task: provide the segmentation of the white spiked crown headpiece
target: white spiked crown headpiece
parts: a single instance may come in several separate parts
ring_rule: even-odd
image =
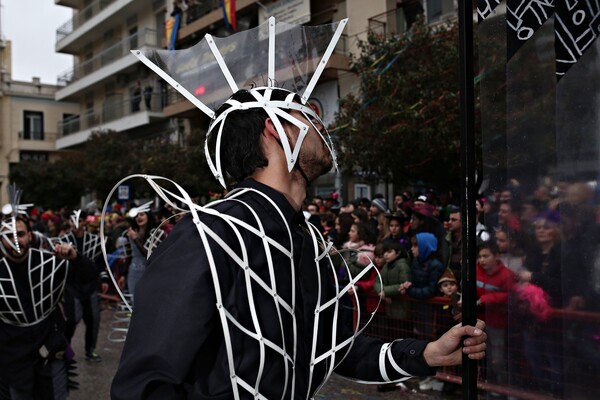
[[[296,110],[302,114],[321,136],[328,147],[334,164],[337,168],[335,154],[328,133],[317,130],[314,121],[323,126],[321,120],[307,102],[340,38],[348,19],[336,23],[316,26],[299,26],[276,21],[272,16],[268,21],[255,28],[224,38],[215,38],[208,34],[197,44],[187,49],[177,50],[132,50],[133,54],[203,112],[213,119],[209,127],[205,144],[205,152],[210,169],[222,186],[226,186],[221,165],[221,137],[226,116],[233,111],[252,108],[263,108],[273,122],[279,134],[290,172],[294,166],[303,140],[310,127],[304,122],[294,117],[283,109]],[[263,86],[248,89],[256,101],[242,103],[228,98],[242,88],[254,86],[258,82],[264,82]],[[300,131],[296,146],[292,149],[283,128],[280,118],[298,127]],[[291,92],[284,101],[271,100],[272,89],[281,89]],[[217,135],[214,141],[214,161],[209,150],[209,139],[213,133]],[[215,112],[225,102],[231,106],[215,119]],[[292,101],[296,93],[300,98],[301,104]]]
[[[6,243],[8,243],[17,253],[21,254],[21,249],[18,240],[17,234],[16,219],[19,214],[26,215],[27,213],[26,209],[34,204],[20,204],[22,194],[22,190],[20,189],[13,183],[7,187],[8,192],[9,202],[2,207],[2,212],[4,215],[0,228],[0,237],[4,238]],[[7,249],[4,246],[4,241],[0,241],[1,250],[6,254]]]

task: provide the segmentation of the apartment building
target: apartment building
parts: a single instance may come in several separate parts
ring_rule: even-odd
[[[74,67],[57,77],[60,87],[55,96],[56,100],[68,100],[79,104],[79,112],[61,125],[56,147],[63,149],[75,147],[86,141],[94,131],[110,130],[137,135],[167,135],[178,140],[192,129],[207,129],[207,117],[181,96],[162,82],[130,53],[131,48],[166,48],[165,25],[176,2],[181,4],[183,0],[55,0],[56,4],[73,8],[73,17],[57,29],[56,51],[73,55],[75,59]],[[345,32],[309,101],[317,108],[326,124],[333,122],[340,96],[358,90],[358,80],[349,70],[350,56],[358,51],[358,43],[371,29],[386,34],[398,34],[407,30],[403,9],[395,0],[236,0],[237,31],[255,27],[272,15],[288,23],[315,25],[339,20],[348,17],[349,21]],[[228,36],[233,32],[225,25],[221,0],[186,0],[183,9],[182,21],[175,43],[175,48],[186,48],[198,43],[207,32],[216,37]],[[431,22],[454,12],[457,1],[441,0],[425,0],[422,5]],[[341,189],[341,175],[331,174],[319,180],[314,186],[315,194],[326,195]],[[144,97],[144,93],[151,93],[149,102]],[[353,189],[347,192],[354,199]]]
[[[0,205],[8,203],[7,187],[9,183],[10,170],[16,164],[22,161],[35,160],[52,162],[63,152],[55,146],[58,135],[58,128],[62,121],[69,119],[78,112],[78,104],[66,102],[56,102],[54,98],[57,86],[41,83],[39,78],[33,77],[31,81],[14,81],[11,76],[11,42],[0,37]]]

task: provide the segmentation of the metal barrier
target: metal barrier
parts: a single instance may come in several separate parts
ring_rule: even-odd
[[[549,319],[544,322],[520,319],[516,310],[510,309],[508,315],[507,328],[501,331],[506,341],[504,357],[506,368],[505,372],[494,371],[495,366],[490,364],[490,357],[479,366],[478,388],[483,391],[496,393],[520,399],[533,399],[537,400],[563,398],[592,399],[600,398],[600,387],[598,380],[600,365],[600,313],[554,309]],[[453,322],[448,323],[447,313],[451,305],[449,300],[443,297],[436,297],[425,301],[403,296],[391,301],[404,301],[411,306],[407,319],[401,320],[389,317],[379,310],[364,333],[388,341],[403,337],[414,337],[433,341],[451,327]],[[436,379],[461,385],[461,367],[441,368],[436,375]],[[498,330],[489,331],[489,340],[498,340]],[[369,314],[361,312],[360,322],[368,320]],[[354,305],[354,323],[359,319]],[[376,298],[375,293],[366,295]],[[361,301],[366,302],[366,296]]]

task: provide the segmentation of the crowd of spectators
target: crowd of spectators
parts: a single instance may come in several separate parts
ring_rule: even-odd
[[[584,336],[583,340],[592,341],[600,332],[597,322],[578,322],[564,328],[557,316],[570,312],[600,313],[600,215],[595,188],[586,182],[561,182],[553,186],[540,185],[528,193],[514,180],[506,188],[484,194],[477,199],[477,303],[478,317],[487,321],[490,341],[488,363],[481,379],[500,385],[520,385],[532,390],[546,390],[555,395],[562,395],[570,357],[587,362],[598,368],[598,358],[586,353],[574,340],[576,328]],[[361,198],[341,204],[336,196],[325,198],[314,196],[304,207],[305,216],[333,245],[339,261],[337,271],[339,282],[344,286],[355,276],[362,275],[342,302],[347,322],[363,324],[373,317],[365,333],[392,339],[409,335],[430,340],[440,331],[461,320],[462,231],[464,222],[459,201],[451,193],[430,190],[414,194],[407,191],[395,196],[390,203],[380,194],[371,199]],[[140,223],[117,204],[105,213],[104,230],[111,267],[122,289],[127,289],[127,275],[131,258],[120,252],[119,246],[129,240],[135,246],[135,238],[140,235],[147,237],[147,232],[130,233]],[[54,211],[35,208],[29,211],[31,228],[41,236],[51,238],[67,235],[72,229],[70,222],[72,211],[66,208]],[[167,236],[178,218],[170,209],[146,213],[149,227],[159,227]],[[89,209],[85,218],[87,232],[99,234],[101,213],[99,209]],[[436,380],[428,379],[420,382],[420,389],[427,390],[436,387]],[[444,297],[443,308],[431,299]],[[363,271],[372,261],[375,267],[371,272]],[[444,391],[454,386],[446,384]]]
[[[555,185],[540,184],[530,191],[513,179],[505,188],[483,194],[477,200],[477,317],[488,321],[490,343],[488,364],[482,378],[498,385],[513,384],[562,396],[569,359],[584,360],[597,369],[599,361],[583,350],[573,329],[557,319],[578,312],[600,313],[600,214],[594,184],[563,180]],[[344,256],[347,268],[341,262],[337,277],[348,281],[347,272],[354,276],[367,266],[366,254],[381,274],[368,273],[349,291],[350,300],[357,292],[359,301],[353,304],[355,312],[360,306],[362,322],[369,318],[375,304],[381,304],[372,321],[381,328],[376,332],[367,328],[369,334],[390,335],[390,325],[396,334],[411,334],[431,339],[439,327],[439,314],[429,300],[446,295],[445,321],[460,322],[460,281],[462,270],[462,230],[464,221],[459,200],[448,193],[429,190],[422,193],[405,192],[395,196],[390,206],[382,194],[370,199],[362,198],[339,205],[335,197],[325,199],[314,196],[307,205],[312,221]],[[589,322],[580,322],[574,325],[585,332],[584,341],[593,342],[600,332],[597,320]],[[456,281],[456,294],[442,293],[442,282]],[[419,386],[430,390],[434,381],[428,379]]]

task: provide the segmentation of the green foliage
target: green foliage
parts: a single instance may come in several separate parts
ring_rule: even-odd
[[[72,178],[70,163],[65,160],[61,160],[54,163],[50,163],[45,161],[29,161],[19,163],[11,167],[10,177],[10,182],[16,184],[18,188],[23,189],[23,196],[21,200],[22,204],[31,203],[37,206],[42,206],[46,208],[58,209],[63,206],[71,206],[79,203],[81,195],[84,193],[82,182]]]
[[[455,183],[459,174],[460,128],[458,29],[456,24],[431,28],[419,20],[406,35],[394,37],[370,35],[367,41],[360,44],[362,54],[353,61],[353,71],[358,74],[360,81],[360,96],[350,95],[340,101],[340,111],[336,117],[336,128],[333,132],[340,152],[341,165],[347,170],[368,172],[367,176],[372,176],[372,183],[385,180],[400,186],[412,183],[419,179],[448,186],[450,182]]]

